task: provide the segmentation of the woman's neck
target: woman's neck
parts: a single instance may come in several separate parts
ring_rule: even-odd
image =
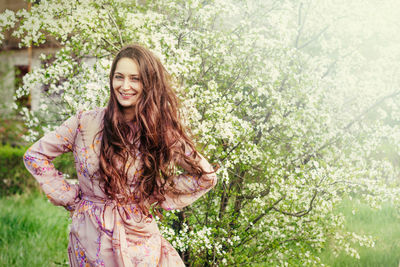
[[[124,120],[127,122],[129,122],[133,121],[134,117],[134,109],[131,107],[127,108],[123,108],[123,111],[122,109]]]

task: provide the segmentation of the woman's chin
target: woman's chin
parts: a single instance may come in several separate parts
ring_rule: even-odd
[[[134,107],[136,103],[136,101],[130,100],[118,99],[118,102],[121,107],[126,108]]]
[[[120,106],[125,109],[129,108],[133,108],[135,105],[132,103],[120,103]]]

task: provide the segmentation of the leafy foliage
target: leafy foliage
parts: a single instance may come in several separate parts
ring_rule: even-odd
[[[4,196],[16,194],[20,194],[24,192],[37,191],[38,189],[38,185],[31,175],[26,169],[22,160],[22,159],[27,147],[11,147],[9,144],[4,146],[0,146],[0,196]],[[65,154],[54,160],[55,166],[64,173],[66,178],[76,178],[76,175],[74,167],[74,160],[72,154]]]

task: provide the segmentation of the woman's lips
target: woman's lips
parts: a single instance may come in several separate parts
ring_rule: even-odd
[[[137,94],[135,93],[125,93],[119,92],[123,99],[128,99],[134,96],[135,95]]]

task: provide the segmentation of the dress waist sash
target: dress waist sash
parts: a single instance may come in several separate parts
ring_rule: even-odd
[[[118,266],[133,267],[133,265],[129,258],[129,246],[127,240],[127,236],[131,240],[137,240],[138,242],[141,240],[150,238],[153,233],[159,232],[157,225],[154,219],[151,215],[145,216],[135,203],[123,205],[112,199],[106,199],[94,196],[82,195],[81,197],[81,201],[87,201],[100,206],[104,205],[104,208],[98,207],[102,210],[101,212],[102,222],[99,226],[101,230],[110,236],[112,241],[112,245],[117,253],[115,256]]]

